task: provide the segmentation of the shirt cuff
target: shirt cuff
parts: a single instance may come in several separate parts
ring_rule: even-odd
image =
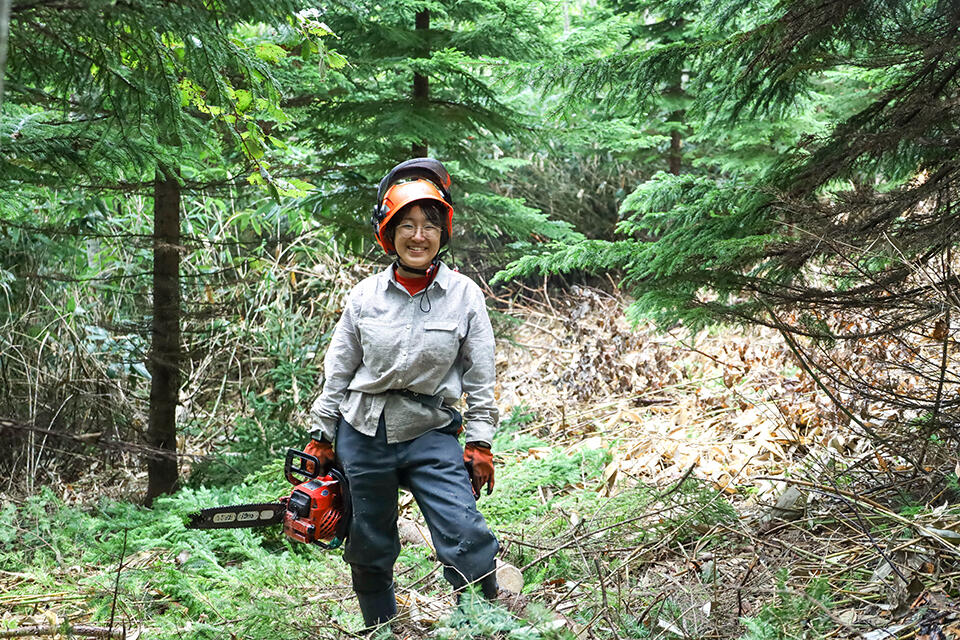
[[[312,439],[325,441],[330,443],[334,443],[336,434],[337,420],[323,420],[314,424],[309,432]]]
[[[491,446],[495,429],[492,423],[480,422],[475,421],[467,423],[465,431],[465,442],[469,443],[472,442],[485,443]]]

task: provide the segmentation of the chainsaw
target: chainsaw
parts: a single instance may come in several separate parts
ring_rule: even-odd
[[[327,549],[338,548],[346,538],[352,511],[348,484],[341,470],[331,469],[321,478],[318,458],[301,451],[288,448],[284,465],[284,474],[287,480],[295,486],[291,494],[274,503],[259,503],[206,508],[191,515],[187,528],[204,529],[250,528],[282,524],[285,536],[298,542],[316,544]]]

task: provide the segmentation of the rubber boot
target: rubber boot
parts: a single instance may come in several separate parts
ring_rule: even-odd
[[[367,631],[371,631],[378,626],[392,620],[397,614],[397,606],[394,588],[392,584],[386,591],[371,593],[357,592],[358,601]]]
[[[479,583],[482,595],[488,600],[495,601],[497,600],[499,589],[495,573],[492,573],[480,579]]]

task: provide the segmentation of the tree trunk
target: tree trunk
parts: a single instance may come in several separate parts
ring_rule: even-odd
[[[180,383],[180,303],[179,280],[180,186],[173,170],[158,166],[154,186],[154,245],[152,345],[148,365],[152,376],[147,441],[150,446],[170,453],[165,455],[157,452],[148,454],[148,484],[146,503],[149,507],[157,496],[174,491],[179,474],[176,455],[176,413]]]
[[[669,173],[675,175],[679,175],[682,167],[682,153],[681,151],[682,141],[679,130],[674,129],[671,133],[671,141],[669,159]]]
[[[11,0],[0,0],[0,105],[2,107],[4,91],[4,80],[6,69],[6,62],[8,49],[9,29],[9,22],[11,7]]]
[[[413,98],[416,108],[427,109],[429,101],[429,84],[427,75],[415,72],[413,82]],[[420,32],[420,38],[423,45],[420,57],[425,59],[429,54],[429,46],[427,40],[427,32],[430,27],[430,10],[422,10],[415,15],[415,29]],[[421,140],[412,144],[411,152],[413,157],[426,157],[428,153],[428,146],[426,141]]]
[[[670,134],[671,139],[668,157],[668,172],[674,175],[679,175],[682,167],[682,138],[684,131],[685,110],[681,106],[670,113],[669,119],[672,123]],[[683,81],[683,69],[678,72],[674,85],[667,89],[666,95],[675,105],[681,105],[684,96]],[[682,18],[676,18],[672,21],[672,25],[676,31],[682,33],[686,20]]]

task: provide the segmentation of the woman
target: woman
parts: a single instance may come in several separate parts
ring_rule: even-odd
[[[446,267],[439,254],[453,232],[449,175],[439,161],[420,157],[397,165],[380,183],[373,221],[375,239],[396,261],[384,271],[363,280],[349,293],[326,354],[324,387],[310,412],[312,440],[305,450],[327,467],[339,459],[349,483],[353,510],[344,556],[351,568],[352,582],[367,627],[388,621],[397,614],[392,570],[400,549],[397,527],[399,487],[410,489],[424,515],[446,579],[458,590],[477,582],[486,598],[496,598],[495,561],[498,543],[475,506],[483,485],[492,492],[494,475],[490,446],[499,415],[494,402],[494,339],[481,290],[472,280]],[[457,436],[463,428],[460,415],[451,407],[466,393],[466,446],[461,450]]]

